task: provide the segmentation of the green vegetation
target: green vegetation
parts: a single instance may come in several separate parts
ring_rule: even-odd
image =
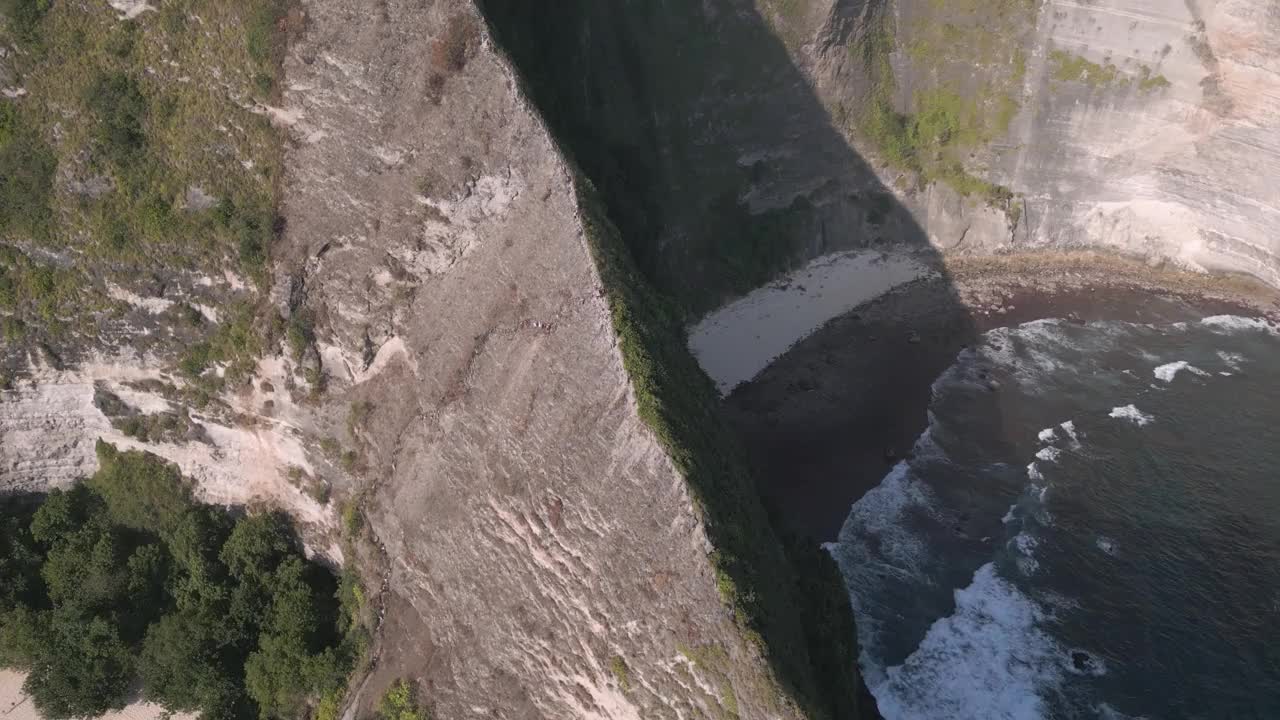
[[[276,82],[289,23],[288,0],[197,0],[166,4],[126,22],[106,3],[70,3],[47,0],[0,0],[0,42],[15,49],[4,61],[27,93],[0,101],[0,315],[24,323],[27,338],[59,344],[72,332],[92,341],[101,330],[93,314],[125,307],[106,292],[104,280],[129,289],[141,279],[196,272],[219,278],[228,270],[264,284],[272,244],[281,227],[275,211],[280,167],[280,138],[264,114],[253,111],[254,98],[271,99],[256,88]],[[217,203],[188,201],[193,187]],[[201,365],[198,347],[184,371]],[[186,344],[189,333],[173,345],[175,350]]]
[[[687,349],[679,307],[653,290],[636,266],[615,226],[610,222],[591,182],[578,174],[577,189],[592,253],[606,291],[613,324],[642,419],[650,428],[688,485],[715,549],[711,556],[720,592],[745,637],[762,652],[771,664],[786,696],[795,699],[812,718],[841,717],[837,709],[857,703],[856,672],[823,677],[812,659],[828,652],[811,648],[809,642],[826,643],[820,633],[808,632],[798,593],[802,583],[773,530],[741,448],[718,414],[715,388]],[[737,711],[731,685],[722,705]],[[846,669],[855,667],[857,654],[844,658]],[[848,604],[842,590],[833,597]]]
[[[0,0],[0,15],[7,19],[9,31],[18,39],[28,43],[39,43],[39,30],[42,19],[52,4],[52,0]]]
[[[301,718],[314,701],[338,697],[365,641],[350,579],[339,582],[321,567],[307,560],[286,519],[278,514],[256,514],[234,519],[220,509],[196,504],[176,468],[149,454],[119,451],[99,442],[100,470],[84,484],[68,491],[56,490],[40,500],[11,500],[0,525],[0,664],[28,672],[25,688],[46,718],[90,717],[124,705],[134,684],[141,684],[144,696],[174,711],[200,711],[205,719]]]
[[[735,720],[740,716],[737,697],[730,679],[731,663],[725,649],[716,643],[692,648],[681,645],[678,650],[682,656],[716,684],[720,696],[716,698],[717,704],[717,716],[719,720]]]
[[[1143,94],[1168,88],[1172,84],[1162,75],[1154,72],[1151,67],[1144,64],[1139,67],[1136,76],[1123,73],[1114,65],[1109,62],[1103,65],[1088,60],[1080,56],[1061,50],[1054,50],[1049,55],[1052,79],[1059,82],[1073,82],[1083,84],[1095,89],[1100,89],[1127,85],[1135,81],[1137,89]]]
[[[329,503],[331,490],[328,484],[324,481],[307,473],[303,468],[295,465],[288,468],[287,477],[291,484],[304,492],[316,502],[323,505]]]
[[[1140,75],[1138,81],[1138,87],[1141,92],[1145,93],[1170,87],[1171,83],[1161,74],[1154,74],[1149,66],[1143,65],[1140,69]]]
[[[291,357],[297,362],[301,361],[305,352],[314,342],[314,333],[312,321],[308,314],[300,312],[294,314],[287,323],[285,339]]]
[[[368,400],[354,401],[349,408],[347,420],[347,430],[350,436],[354,439],[358,439],[366,429],[367,424],[375,406],[371,401]]]
[[[254,373],[257,359],[265,349],[276,341],[275,326],[263,317],[264,311],[257,306],[248,302],[242,302],[231,305],[224,312],[226,318],[207,335],[206,339],[187,348],[178,365],[180,371],[190,378],[202,380],[208,389],[215,390],[225,382],[235,382],[248,379]],[[213,364],[222,364],[227,367],[223,377],[201,377]]]
[[[1080,82],[1096,88],[1100,88],[1110,86],[1122,77],[1117,68],[1111,64],[1101,65],[1062,50],[1052,50],[1049,57],[1052,69],[1051,76],[1054,80],[1064,82]]]
[[[112,418],[111,424],[127,436],[143,442],[180,442],[186,439],[188,434],[194,427],[184,405],[179,412],[168,412],[132,415],[118,418]]]
[[[885,12],[873,17],[868,30],[848,47],[856,62],[867,69],[872,85],[861,112],[846,111],[846,118],[876,149],[881,158],[893,167],[916,174],[922,182],[942,181],[963,195],[981,198],[992,204],[1006,204],[1012,193],[1005,187],[985,181],[968,171],[963,162],[972,151],[1004,135],[1020,108],[1021,84],[1026,72],[1026,58],[1015,37],[1034,7],[1021,0],[1002,0],[991,8],[984,4],[933,4],[915,20],[906,52],[920,75],[941,78],[951,65],[981,66],[986,79],[976,91],[959,91],[946,83],[927,84],[911,98],[912,113],[900,113],[895,109],[896,81],[889,59],[896,42],[891,19]],[[987,26],[993,16],[997,26]]]
[[[40,137],[22,124],[13,101],[0,101],[0,232],[24,234],[36,238],[46,237],[52,216],[53,175],[56,168],[56,159],[49,145]]]
[[[380,699],[377,708],[377,715],[380,720],[430,720],[430,716],[419,704],[414,687],[406,680],[400,679],[389,688]]]
[[[348,537],[354,537],[364,528],[364,518],[358,501],[352,500],[343,504],[341,512],[342,522],[342,526]]]
[[[610,660],[610,671],[614,676],[620,688],[625,692],[631,690],[630,670],[624,658],[619,655],[614,655]]]

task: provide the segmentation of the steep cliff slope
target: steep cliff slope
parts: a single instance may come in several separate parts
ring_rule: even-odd
[[[646,271],[697,314],[826,252],[869,247],[975,253],[1099,247],[1191,268],[1247,273],[1277,283],[1275,162],[1277,9],[1258,1],[1167,3],[1132,1],[1079,4],[1016,0],[946,3],[924,0],[766,0],[656,6],[650,3],[559,3],[550,9],[492,0],[484,3],[521,67],[528,70],[539,106],[600,186],[633,247]]]
[[[818,257],[845,250],[869,267],[931,275],[950,343],[973,331],[964,302],[946,286],[945,268],[956,256],[1091,247],[1279,281],[1280,10],[1261,0],[942,3],[936,0],[728,0],[700,3],[383,0],[368,7],[326,0],[253,17],[248,39],[232,31],[254,5],[203,3],[194,10],[65,2],[33,21],[80,40],[115,96],[99,99],[73,68],[26,49],[10,24],[0,59],[5,160],[40,172],[10,173],[29,213],[0,225],[0,303],[5,341],[0,350],[0,490],[29,491],[67,484],[92,471],[97,437],[177,460],[207,501],[284,507],[303,523],[312,548],[339,562],[362,533],[380,552],[359,551],[384,619],[372,667],[347,708],[354,718],[399,676],[420,680],[426,703],[444,717],[852,717],[874,713],[858,695],[850,614],[813,547],[785,552],[714,403],[714,389],[685,349],[682,325]],[[902,332],[904,353],[921,340]],[[56,218],[57,234],[33,231]],[[121,132],[98,136],[94,121]]]
[[[1095,246],[1188,268],[1248,273],[1272,285],[1280,283],[1277,237],[1280,209],[1276,180],[1280,109],[1280,10],[1273,3],[1250,0],[1195,0],[1184,3],[1114,0],[1086,3],[1009,0],[990,3],[939,3],[928,0],[899,0],[891,3],[836,2],[825,21],[807,27],[793,47],[805,60],[824,103],[843,119],[850,139],[882,161],[881,174],[898,187],[936,245],[946,250],[985,252]],[[866,115],[880,101],[893,111],[890,131]],[[999,209],[1007,223],[991,223],[987,207]],[[875,88],[869,97],[863,89],[869,75]]]
[[[501,40],[530,81],[531,93],[552,127],[601,190],[612,215],[646,275],[695,316],[772,279],[783,269],[832,251],[878,247],[933,255],[921,228],[900,207],[871,164],[854,151],[812,85],[812,79],[784,40],[800,42],[804,28],[779,30],[753,1],[658,4],[626,0],[607,4],[577,0],[544,7],[504,0],[482,2]],[[826,12],[815,3],[787,3],[798,19],[826,20]],[[843,89],[853,94],[859,90],[853,79]],[[816,33],[818,21],[803,26]]]
[[[1280,8],[1275,3],[1235,1],[1214,2],[1108,2],[1086,5],[1052,3],[1042,8],[1031,47],[1025,110],[1011,129],[1009,142],[1016,150],[993,165],[994,175],[1028,197],[1024,223],[1017,241],[1033,245],[1097,243],[1133,253],[1169,258],[1192,267],[1249,273],[1273,285],[1280,284],[1280,98]],[[1108,82],[1082,82],[1074,70],[1080,59],[1103,66]]]
[[[682,345],[678,321],[634,270],[610,223],[519,90],[517,77],[490,43],[481,18],[466,3],[388,3],[372,15],[339,2],[317,2],[308,6],[309,30],[285,63],[294,147],[288,154],[283,211],[288,219],[277,292],[293,316],[309,316],[331,406],[363,407],[354,437],[362,449],[362,493],[367,517],[390,562],[379,662],[361,699],[403,674],[421,680],[428,702],[444,716],[496,714],[505,717],[752,717],[855,712],[850,644],[836,660],[810,653],[795,575],[714,412],[711,387]],[[837,590],[833,623],[849,616]]]
[[[59,244],[80,236],[91,253],[39,245],[50,212],[6,235],[5,273],[23,289],[40,286],[52,266],[74,283],[43,304],[6,303],[5,386],[0,404],[3,491],[26,492],[67,485],[94,471],[96,439],[151,451],[180,464],[207,501],[284,507],[299,521],[311,547],[335,562],[360,558],[383,619],[372,670],[349,704],[359,713],[397,677],[419,680],[428,706],[445,716],[564,717],[858,716],[852,620],[830,563],[811,547],[784,554],[731,438],[716,414],[712,387],[682,344],[681,314],[637,272],[607,210],[523,97],[516,74],[492,44],[482,17],[467,2],[383,3],[373,12],[321,1],[254,15],[246,46],[199,45],[199,13],[89,5],[24,16],[51,47],[80,36],[68,25],[91,20],[108,67],[121,67],[117,95],[70,140],[54,125],[31,131],[32,141],[58,140],[53,166],[69,174],[78,152],[114,158],[96,128],[119,128],[124,153],[100,183],[128,223],[116,237],[79,224],[49,233]],[[248,67],[210,90],[207,107],[228,117],[218,131],[234,139],[240,112],[255,120],[253,140],[284,140],[282,175],[273,143],[237,154],[227,138],[197,135],[209,125],[169,92],[191,80],[167,53],[182,36],[215,78]],[[184,180],[186,154],[145,144],[170,139],[171,122],[192,134],[191,154],[210,153],[226,166],[196,167],[226,187],[218,196]],[[34,94],[54,70],[19,63],[7,96],[54,113],[63,96]],[[164,180],[140,207],[114,184],[156,179]],[[212,246],[188,270],[165,242]],[[264,190],[258,219],[240,217],[244,193]],[[233,176],[263,165],[264,184],[245,190]],[[175,76],[153,77],[145,63],[162,60]],[[58,63],[65,48],[42,47],[35,57]],[[59,193],[81,181],[72,176],[48,185]],[[128,250],[105,270],[90,261]],[[29,183],[8,188],[45,203]],[[139,156],[164,169],[142,173]],[[187,212],[159,225],[155,214]]]

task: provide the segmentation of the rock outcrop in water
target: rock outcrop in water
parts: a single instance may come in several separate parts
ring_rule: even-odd
[[[785,550],[752,486],[751,472],[716,410],[714,390],[683,346],[682,325],[812,259],[837,251],[891,253],[938,272],[953,256],[1095,247],[1196,268],[1243,272],[1280,285],[1280,10],[1260,0],[939,3],[926,0],[729,0],[703,3],[384,0],[367,9],[334,0],[306,0],[276,105],[254,106],[287,136],[268,304],[284,327],[248,375],[198,408],[172,354],[135,352],[169,306],[122,288],[137,321],[66,352],[9,344],[3,356],[11,384],[0,403],[0,480],[5,490],[38,490],[91,472],[97,437],[175,459],[210,501],[283,507],[304,523],[313,548],[341,560],[339,500],[366,523],[383,557],[367,569],[385,614],[373,670],[351,696],[360,712],[398,676],[415,677],[441,717],[874,717],[855,674],[852,621],[822,558]],[[213,323],[231,321],[213,304],[244,296],[242,279],[189,276],[181,295]]]

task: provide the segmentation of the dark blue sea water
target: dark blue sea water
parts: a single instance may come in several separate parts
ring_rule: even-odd
[[[863,671],[887,720],[914,718],[1280,718],[1280,332],[1260,320],[1221,317],[1168,325],[1042,321],[988,333],[982,345],[966,351],[935,384],[930,427],[905,461],[854,506],[837,543],[829,546],[846,576],[859,623]]]

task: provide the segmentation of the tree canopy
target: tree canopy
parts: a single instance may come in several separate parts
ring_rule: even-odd
[[[318,698],[341,690],[361,646],[360,629],[338,596],[351,597],[352,588],[306,557],[286,517],[266,512],[234,518],[224,510],[196,503],[177,468],[155,456],[98,443],[100,470],[83,484],[40,497],[7,499],[0,522],[0,665],[28,672],[25,688],[46,718],[90,717],[124,706],[131,690],[141,685],[144,696],[174,711],[198,711],[208,720],[288,719],[301,717]]]

